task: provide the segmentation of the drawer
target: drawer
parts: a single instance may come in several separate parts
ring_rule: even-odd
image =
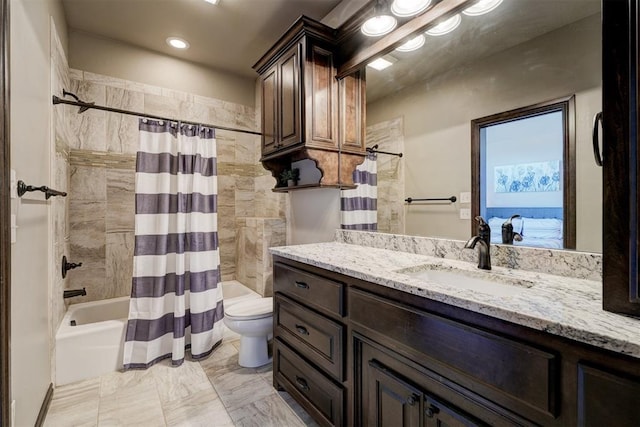
[[[339,380],[343,380],[344,327],[337,323],[298,304],[292,300],[280,294],[276,294],[274,314],[274,320],[276,336],[280,336],[299,352]]]
[[[342,284],[308,272],[276,262],[274,265],[274,292],[280,292],[288,295],[303,303],[341,317],[344,316],[344,285]]]
[[[559,358],[555,355],[534,347],[515,341],[398,303],[386,300],[362,291],[351,289],[349,296],[349,310],[352,323],[388,337],[413,353],[417,352],[447,368],[468,377],[474,388],[480,386],[499,391],[492,399],[499,403],[519,401],[547,416],[557,417],[559,394]]]
[[[343,388],[334,383],[311,365],[305,361],[280,340],[276,339],[274,343],[274,373],[277,383],[284,388],[318,421],[322,424],[339,426],[343,425]]]

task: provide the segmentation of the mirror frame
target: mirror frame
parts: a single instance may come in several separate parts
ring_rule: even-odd
[[[575,96],[571,95],[553,100],[542,102],[532,105],[498,113],[471,121],[471,188],[472,198],[471,211],[472,219],[480,215],[480,173],[481,169],[480,158],[480,129],[487,126],[506,123],[524,118],[531,117],[555,111],[562,111],[564,127],[563,144],[563,249],[576,249],[576,166],[575,135]],[[471,236],[476,234],[476,223],[471,220]]]

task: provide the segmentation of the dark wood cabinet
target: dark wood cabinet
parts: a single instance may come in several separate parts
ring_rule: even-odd
[[[346,424],[344,408],[346,393],[346,326],[343,321],[345,284],[315,272],[278,262],[274,262],[274,387],[286,389],[321,425],[341,426]]]
[[[593,427],[609,425],[640,425],[640,382],[616,373],[582,363],[578,364],[578,426]]]
[[[418,385],[413,384],[411,379],[405,378],[400,374],[385,366],[376,359],[372,358],[363,362],[362,387],[368,398],[364,400],[360,410],[365,418],[364,424],[368,426],[411,427],[470,427],[487,425],[470,416],[452,405],[423,391]]]
[[[640,316],[640,273],[638,269],[640,258],[640,168],[638,123],[639,105],[638,89],[639,31],[638,0],[603,0],[602,22],[603,28],[602,48],[603,60],[603,109],[602,116],[603,138],[602,146],[603,168],[603,308],[609,311]]]
[[[364,133],[365,94],[364,71],[359,71],[340,80],[335,79],[337,73],[335,31],[327,26],[302,16],[263,57],[253,67],[260,75],[262,99],[262,164],[277,178],[282,171],[291,167],[291,163],[303,159],[312,159],[323,174],[317,186],[353,186],[352,172],[364,159],[365,150]]]
[[[280,257],[274,257],[274,385],[285,389],[323,425],[384,426],[605,426],[640,426],[640,360],[473,312]]]

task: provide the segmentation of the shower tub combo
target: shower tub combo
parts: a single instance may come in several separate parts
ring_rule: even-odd
[[[123,365],[123,347],[129,307],[129,296],[111,299],[70,305],[56,334],[56,385],[63,385],[122,369]],[[229,306],[241,301],[249,299],[260,298],[259,294],[236,281],[222,282],[222,288],[225,306]]]

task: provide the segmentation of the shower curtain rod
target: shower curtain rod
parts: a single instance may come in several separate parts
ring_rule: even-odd
[[[217,129],[250,134],[255,135],[262,135],[262,133],[253,131],[235,128],[221,126],[201,123],[184,120],[178,120],[171,118],[169,118],[127,110],[109,107],[97,105],[96,104],[79,101],[72,101],[60,98],[54,95],[53,98],[53,104],[66,104],[80,107],[79,114],[89,109],[94,109],[111,112],[118,113],[146,118],[172,122],[178,122],[190,125],[194,125],[214,128]],[[73,94],[65,91],[66,93],[75,97]]]

